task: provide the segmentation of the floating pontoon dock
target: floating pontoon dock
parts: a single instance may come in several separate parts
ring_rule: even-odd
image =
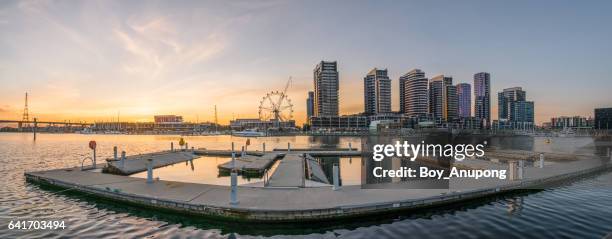
[[[221,217],[230,220],[265,221],[292,221],[329,220],[428,207],[487,196],[519,189],[524,189],[586,175],[612,168],[609,157],[582,156],[576,161],[548,165],[544,168],[526,167],[523,180],[479,180],[455,178],[451,179],[449,189],[421,189],[417,190],[381,189],[363,189],[359,186],[344,186],[335,191],[328,187],[292,187],[301,183],[299,173],[304,173],[301,156],[296,154],[284,159],[270,179],[268,185],[276,185],[280,187],[257,187],[237,186],[237,204],[230,204],[230,186],[224,186],[157,180],[149,183],[144,179],[83,170],[79,167],[35,172],[25,172],[25,178],[30,182],[61,187],[103,198],[155,209],[163,209],[193,215]],[[177,152],[176,157],[188,157]]]
[[[218,165],[218,168],[223,172],[228,172],[234,169],[240,170],[242,173],[251,174],[263,174],[265,170],[269,168],[275,161],[277,159],[283,155],[279,153],[267,153],[266,155],[260,156],[244,155],[246,156],[237,157],[234,162],[231,161]]]
[[[153,168],[157,168],[169,165],[194,159],[196,157],[191,150],[179,150],[177,151],[166,151],[128,156],[123,160],[120,159],[116,160],[107,159],[108,163],[104,170],[105,173],[109,173],[123,175],[128,175],[148,170],[147,168],[148,159],[152,159]]]

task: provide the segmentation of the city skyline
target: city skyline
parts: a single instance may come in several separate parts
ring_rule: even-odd
[[[131,3],[90,1],[77,3],[34,1],[0,3],[0,84],[0,118],[21,119],[24,93],[30,92],[30,116],[50,120],[112,120],[119,114],[124,120],[150,121],[155,114],[180,114],[188,121],[213,121],[214,105],[218,107],[220,123],[226,123],[232,118],[257,117],[257,102],[269,91],[282,89],[288,76],[294,77],[288,94],[295,105],[294,119],[301,125],[306,117],[305,101],[308,91],[312,91],[312,68],[322,60],[337,61],[339,76],[339,114],[350,114],[363,112],[363,76],[374,67],[387,68],[391,82],[392,111],[399,111],[399,77],[412,69],[421,69],[431,76],[442,74],[453,76],[454,84],[471,83],[476,72],[491,72],[491,120],[497,119],[497,91],[519,85],[530,92],[529,100],[536,102],[536,124],[561,115],[593,116],[593,108],[607,107],[612,97],[606,90],[612,87],[609,51],[612,32],[606,25],[610,18],[606,11],[611,3],[599,2],[587,4],[556,2],[527,3],[519,2],[466,4],[450,2],[444,4],[414,3],[391,4],[387,2],[355,4],[332,2],[323,8],[315,2],[186,2],[170,6],[165,2]],[[453,11],[453,17],[426,18],[439,11]],[[581,34],[567,35],[567,28],[578,29]],[[365,12],[377,17],[365,19],[361,17]],[[566,97],[579,92],[581,97]]]

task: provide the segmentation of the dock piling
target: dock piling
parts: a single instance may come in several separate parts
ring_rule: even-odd
[[[121,158],[120,165],[122,169],[124,168],[126,157],[126,153],[127,152],[123,151],[121,153]]]
[[[262,143],[263,152],[265,155],[266,149],[265,142]]]
[[[508,163],[508,169],[509,175],[508,179],[514,181],[512,180],[517,180],[517,161],[511,161],[509,162]]]
[[[544,154],[542,153],[540,153],[539,167],[542,168],[544,168]]]
[[[113,149],[113,157],[116,162],[118,158],[117,146],[114,146]]]
[[[173,142],[171,142],[170,147],[170,151],[173,152],[174,151],[174,147]]]
[[[351,142],[348,143],[349,151],[352,151],[352,146]]]
[[[93,167],[95,170],[96,166],[96,148],[93,148]]]
[[[246,147],[242,146],[241,153],[241,157],[245,157],[245,148]]]
[[[337,164],[334,164],[333,167],[333,190],[335,191],[340,189],[339,180],[339,168]]]
[[[183,150],[187,150],[188,148],[188,143],[185,143],[185,149]]]
[[[147,164],[147,184],[149,184],[153,183],[153,166],[152,159],[150,158],[146,160],[148,161]]]
[[[235,155],[234,146],[234,142],[232,142],[231,145],[231,156],[232,158],[231,161],[232,159],[231,164],[231,168],[234,169],[235,167]]]
[[[230,202],[231,205],[236,205],[240,202],[237,199],[237,172],[234,170],[232,170],[231,175],[231,183]]]
[[[34,125],[32,129],[33,129],[33,140],[36,141],[37,129],[37,118],[32,119],[34,120]],[[95,164],[94,167],[95,169]]]
[[[287,146],[288,144],[287,151],[288,152],[290,152],[291,151],[290,142],[288,142]]]

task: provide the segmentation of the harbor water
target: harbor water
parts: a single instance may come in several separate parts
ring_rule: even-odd
[[[113,145],[131,155],[169,149],[171,141],[177,142],[180,136],[96,135],[62,134],[39,134],[35,142],[28,133],[0,133],[0,238],[13,238],[112,237],[121,238],[129,237],[178,238],[200,237],[223,238],[279,237],[330,238],[371,238],[375,237],[396,238],[466,238],[499,237],[504,234],[509,237],[542,238],[601,238],[612,231],[612,175],[610,171],[564,183],[545,190],[522,192],[477,200],[446,207],[358,219],[339,223],[309,223],[305,225],[236,224],[205,218],[195,218],[172,213],[156,212],[72,193],[68,193],[27,183],[24,179],[23,172],[79,166],[84,158],[92,154],[87,145],[88,140],[96,140],[98,145],[98,159],[111,158]],[[218,174],[216,166],[230,159],[221,157],[203,157],[195,160],[193,166],[182,163],[155,170],[156,174],[160,179],[224,185],[229,185],[229,179]],[[544,143],[544,139],[528,137],[504,137],[491,139],[490,144],[502,148],[555,152],[590,153],[601,154],[604,149],[591,147],[593,140],[589,138],[556,138],[552,144]],[[349,141],[354,148],[360,147],[360,137],[316,136],[287,136],[280,137],[251,138],[248,150],[260,150],[264,141],[267,149],[287,147],[287,142],[291,142],[292,148],[323,147],[348,147]],[[242,146],[247,138],[227,136],[194,136],[185,138],[190,147],[213,149],[228,149],[232,141]],[[44,220],[65,221],[66,228],[54,230],[8,230],[9,221]],[[360,158],[336,158],[340,162],[344,184],[359,184]],[[258,182],[258,178],[241,178],[239,184]]]

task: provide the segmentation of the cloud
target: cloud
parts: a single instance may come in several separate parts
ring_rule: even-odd
[[[26,0],[22,1],[19,1],[17,5],[18,8],[27,13],[39,13],[47,10],[51,3],[51,1],[49,0]]]
[[[176,78],[182,73],[186,72],[189,68],[199,63],[204,62],[221,53],[226,47],[224,34],[217,32],[213,32],[203,36],[195,36],[185,37],[185,31],[177,30],[177,27],[164,17],[158,17],[140,24],[136,23],[132,20],[125,24],[115,27],[113,31],[114,37],[117,39],[121,46],[130,56],[123,61],[122,68],[125,72],[131,75],[135,75],[145,79],[166,79],[170,77],[175,78],[171,81],[176,82]],[[192,41],[194,38],[198,41]]]

